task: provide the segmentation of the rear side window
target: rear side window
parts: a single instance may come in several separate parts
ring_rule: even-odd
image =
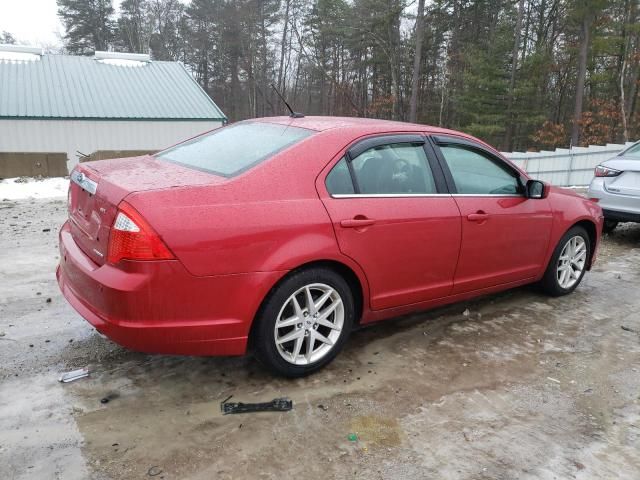
[[[423,146],[406,143],[379,146],[366,150],[352,161],[354,172],[361,194],[431,194],[436,193],[435,183]]]
[[[315,133],[311,130],[285,125],[255,122],[257,123],[242,123],[218,129],[206,134],[187,141],[169,149],[156,154],[156,158],[162,159],[189,167],[227,177],[231,177],[249,169],[280,151]]]
[[[332,195],[354,194],[354,189],[350,173],[348,167],[346,159],[344,157],[336,164],[326,178],[326,183],[327,191]]]
[[[636,159],[640,159],[640,143],[637,143],[625,151],[624,151],[620,154],[621,156],[630,157]]]

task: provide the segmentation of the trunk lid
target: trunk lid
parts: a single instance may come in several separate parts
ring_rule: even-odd
[[[640,159],[629,159],[622,157],[617,157],[602,163],[602,165],[623,172],[619,175],[614,177],[605,177],[604,182],[606,190],[615,194],[640,197]]]
[[[150,156],[98,161],[79,164],[70,174],[69,201],[68,205],[71,233],[78,247],[99,266],[106,262],[110,230],[116,216],[118,204],[129,194],[135,192],[208,184],[213,185],[225,182],[224,178],[156,159]]]

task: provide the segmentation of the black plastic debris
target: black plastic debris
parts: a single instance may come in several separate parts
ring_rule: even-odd
[[[231,414],[263,412],[279,412],[292,410],[293,405],[292,400],[285,398],[276,398],[269,402],[257,403],[227,402],[232,397],[229,397],[222,402],[221,403],[221,410],[224,415]]]
[[[109,403],[112,400],[119,398],[119,394],[114,392],[113,393],[109,393],[107,396],[103,397],[100,401],[100,403],[105,404]]]

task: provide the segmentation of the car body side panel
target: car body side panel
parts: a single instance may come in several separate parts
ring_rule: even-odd
[[[186,202],[176,205],[170,201],[171,191],[166,195],[155,195],[150,199],[135,195],[127,200],[137,209],[148,212],[145,218],[153,225],[159,225],[156,229],[188,271],[196,276],[219,275],[288,269],[295,268],[297,262],[316,256],[322,257],[336,252],[336,243],[327,215],[318,199],[276,200],[238,204],[213,204],[199,201],[198,196],[194,197],[192,203]],[[153,210],[148,202],[154,202],[163,201],[166,206],[161,210]]]
[[[603,223],[603,216],[601,207],[596,203],[585,198],[570,190],[551,186],[548,198],[553,212],[554,220],[551,229],[551,233],[545,261],[545,268],[549,261],[558,243],[564,234],[574,225],[579,222],[584,221],[593,223],[595,227],[596,237],[596,243],[594,253],[587,267],[590,269],[595,259],[601,236]],[[541,278],[545,272],[543,268],[538,277]]]
[[[456,196],[455,199],[461,211],[463,232],[462,245],[454,282],[454,294],[536,277],[545,263],[552,221],[552,213],[548,199],[528,199],[522,196]],[[488,215],[487,220],[481,222],[469,220],[467,216],[482,212]]]
[[[325,197],[323,201],[331,217],[341,251],[359,263],[366,272],[371,291],[370,306],[375,310],[387,308],[450,295],[459,251],[460,239],[460,219],[459,212],[451,196],[436,197],[374,198],[337,198]],[[341,220],[348,220],[359,216],[375,219],[375,224],[364,228],[346,228],[341,225]]]

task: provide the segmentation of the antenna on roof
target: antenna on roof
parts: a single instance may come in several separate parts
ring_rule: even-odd
[[[286,106],[289,111],[290,111],[290,115],[288,115],[292,118],[304,118],[304,114],[300,113],[294,111],[284,97],[278,90],[272,82],[271,86]]]

